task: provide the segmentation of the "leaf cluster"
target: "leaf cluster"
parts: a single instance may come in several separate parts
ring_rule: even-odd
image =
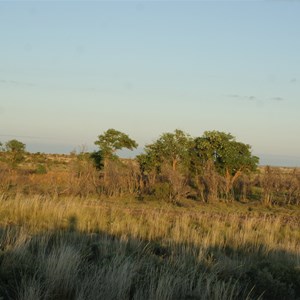
[[[229,133],[214,131],[205,131],[201,137],[192,138],[189,134],[177,129],[172,133],[165,133],[161,135],[157,141],[145,147],[145,153],[137,157],[143,172],[148,172],[155,169],[158,173],[161,168],[162,164],[167,164],[173,167],[174,172],[179,166],[181,170],[187,170],[187,167],[191,173],[197,173],[201,172],[208,161],[211,161],[218,172],[223,175],[227,172],[232,176],[238,172],[250,172],[256,169],[258,162],[258,157],[252,155],[250,145],[236,141],[234,136]]]
[[[195,138],[194,143],[194,147],[192,150],[194,163],[197,165],[202,165],[209,160],[213,161],[217,171],[222,174],[228,172],[232,175],[239,171],[247,171],[245,172],[253,171],[256,169],[259,159],[251,154],[251,146],[247,144],[241,142],[237,142],[234,137],[230,133],[226,133],[217,131],[205,131],[202,137]]]
[[[98,140],[96,142],[95,140],[95,145],[99,146],[100,149],[104,157],[112,158],[115,157],[115,152],[124,148],[131,150],[135,149],[139,145],[126,134],[117,130],[113,129],[108,129],[107,131],[102,134],[98,136]]]
[[[8,153],[8,159],[11,165],[14,167],[25,159],[25,153],[26,145],[23,143],[15,139],[14,139],[5,143],[4,149],[2,149]],[[0,147],[2,145],[1,143]]]

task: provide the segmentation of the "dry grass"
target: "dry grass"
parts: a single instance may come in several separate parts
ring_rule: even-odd
[[[286,213],[259,214],[233,210],[223,211],[222,205],[218,213],[212,212],[209,207],[204,210],[192,208],[177,208],[173,206],[157,207],[132,201],[125,207],[122,202],[86,200],[77,198],[55,199],[44,197],[29,197],[19,196],[12,199],[0,199],[0,242],[1,246],[0,263],[0,296],[4,299],[259,299],[298,299],[300,295],[300,241],[299,220],[287,217]]]

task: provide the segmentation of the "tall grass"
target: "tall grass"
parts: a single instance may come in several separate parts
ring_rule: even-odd
[[[170,206],[160,209],[145,205],[141,207],[138,203],[126,208],[113,202],[96,202],[92,199],[85,200],[77,198],[55,199],[44,197],[31,197],[17,196],[17,198],[0,200],[0,296],[4,299],[248,299],[298,299],[300,295],[300,241],[299,220],[288,218],[285,214],[271,215],[258,215],[247,213],[222,212],[215,214],[208,211],[198,213],[189,209],[180,209]]]

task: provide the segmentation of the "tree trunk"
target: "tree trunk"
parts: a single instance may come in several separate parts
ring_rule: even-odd
[[[226,183],[226,197],[228,200],[229,192],[232,190],[234,182],[238,179],[239,175],[240,177],[242,173],[241,170],[239,170],[232,176],[227,168],[226,171],[225,177]]]
[[[107,171],[108,165],[108,158],[106,157],[105,156],[103,164],[104,168],[104,172],[103,176],[104,184],[105,188],[107,185],[107,173],[108,169]]]
[[[172,167],[173,171],[176,171],[177,162],[178,162],[176,158],[174,159],[173,159],[172,163]]]

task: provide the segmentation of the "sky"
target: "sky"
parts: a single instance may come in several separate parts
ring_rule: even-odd
[[[126,133],[138,142],[140,152],[145,144],[152,143],[163,133],[180,129],[195,137],[200,136],[207,130],[217,130],[231,133],[237,140],[252,145],[253,154],[260,156],[260,164],[300,166],[300,1],[43,1],[0,1],[0,139],[2,143],[15,138],[25,143],[30,152],[67,153],[83,146],[91,151],[95,149],[94,142],[99,134],[112,127]]]

